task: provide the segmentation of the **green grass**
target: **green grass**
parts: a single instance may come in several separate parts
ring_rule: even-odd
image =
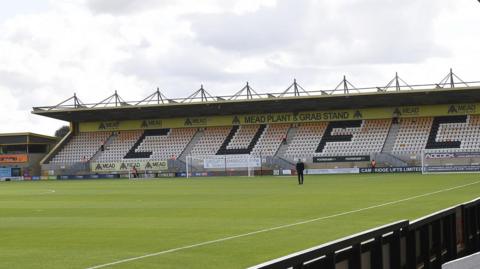
[[[376,175],[307,176],[304,186],[298,186],[294,177],[245,177],[189,179],[61,181],[31,182],[0,182],[0,268],[83,268],[203,242],[372,206],[479,181],[480,176],[473,174],[437,175],[402,174]],[[138,260],[109,267],[114,268],[243,268],[383,224],[403,219],[414,219],[444,208],[476,198],[480,192],[480,183],[465,187],[385,206],[281,229],[233,239]]]

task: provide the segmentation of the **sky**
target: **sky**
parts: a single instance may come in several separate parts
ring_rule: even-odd
[[[478,64],[480,57],[480,3],[476,0],[336,0],[70,0],[0,0],[0,116],[0,133],[31,132],[53,135],[56,129],[68,123],[31,114],[32,107],[54,105],[76,94],[85,103],[96,103],[116,91],[126,100],[140,100],[154,92],[157,87],[169,98],[186,97],[203,85],[213,96],[233,94],[242,88],[247,80],[256,92],[281,92],[291,84],[294,78],[307,90],[328,90],[334,88],[344,76],[356,87],[385,86],[397,72],[408,84],[438,83],[453,68],[454,72],[465,81],[479,81]]]

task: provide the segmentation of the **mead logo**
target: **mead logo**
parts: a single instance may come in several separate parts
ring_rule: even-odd
[[[232,119],[232,124],[235,125],[240,125],[240,121],[238,117],[239,116],[234,116],[233,121]]]
[[[141,164],[140,163],[128,162],[124,163],[126,162],[122,163],[121,162],[120,169],[121,170],[128,170],[133,169],[133,167],[141,168]]]
[[[95,170],[99,171],[104,170],[114,170],[116,166],[115,163],[99,163],[95,166]]]
[[[352,117],[357,118],[362,118],[363,116],[359,110],[357,110],[354,114],[354,116]]]
[[[141,126],[141,128],[161,128],[162,126],[162,120],[161,120],[155,119],[157,120],[143,120]]]
[[[448,110],[448,114],[466,114],[475,113],[476,111],[476,105],[474,104],[462,104],[460,105],[451,105]]]
[[[155,168],[159,170],[165,169],[169,168],[168,167],[167,161],[154,161],[156,162],[151,162],[152,169],[153,168]]]
[[[207,125],[207,118],[187,118],[185,121],[184,125],[187,126],[202,126]]]
[[[419,115],[420,109],[419,107],[404,107],[400,108],[395,108],[394,113],[393,111],[394,116],[403,116],[401,115],[408,116],[414,116]]]
[[[98,129],[101,130],[115,130],[119,129],[120,122],[118,121],[113,121],[111,122],[101,122],[99,125]]]
[[[424,156],[428,159],[445,159],[454,158],[455,156],[455,154],[453,153],[428,153]]]

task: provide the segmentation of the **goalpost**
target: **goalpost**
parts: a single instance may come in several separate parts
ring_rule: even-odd
[[[202,176],[245,176],[252,177],[255,175],[255,171],[261,168],[261,158],[249,155],[245,156],[239,155],[212,155],[210,156],[186,156],[186,178]]]
[[[480,149],[426,149],[422,151],[421,158],[422,174],[443,173],[473,173],[480,172]]]

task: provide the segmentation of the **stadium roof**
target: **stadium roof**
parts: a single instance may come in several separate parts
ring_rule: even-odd
[[[295,81],[283,93],[257,93],[248,84],[233,96],[212,96],[202,87],[187,98],[175,99],[168,99],[159,90],[141,101],[131,102],[124,101],[117,92],[98,103],[92,104],[83,104],[76,95],[55,106],[45,107],[34,107],[32,113],[52,118],[73,122],[125,120],[132,120],[177,117],[206,116],[259,113],[293,112],[359,108],[398,106],[408,106],[480,102],[480,81],[455,83],[454,78],[458,78],[451,70],[449,75],[439,83],[424,85],[407,85],[397,74],[385,87],[355,88],[345,77],[335,89],[330,91],[306,91]]]
[[[25,133],[0,133],[0,145],[24,144],[36,144],[41,143],[52,144],[56,144],[59,140],[59,138],[50,136],[27,132],[23,132]]]

